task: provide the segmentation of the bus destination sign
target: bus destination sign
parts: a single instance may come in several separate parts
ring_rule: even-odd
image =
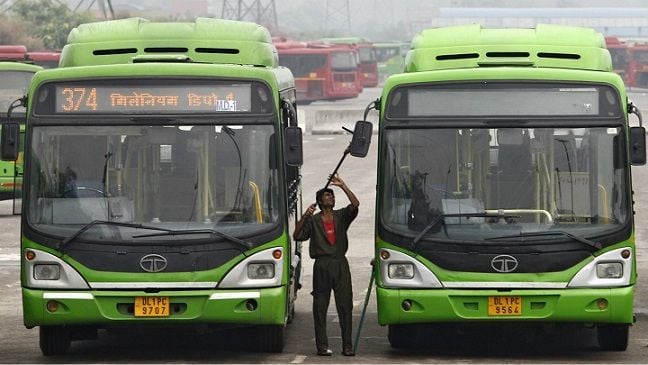
[[[55,112],[65,114],[88,114],[155,113],[167,112],[171,113],[240,112],[249,112],[251,107],[251,84],[176,85],[172,86],[162,85],[123,85],[115,86],[103,84],[89,85],[75,84],[58,84],[55,89],[56,97],[56,103]]]

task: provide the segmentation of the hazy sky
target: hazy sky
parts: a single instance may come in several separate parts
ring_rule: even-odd
[[[573,8],[584,7],[588,8],[599,7],[617,8],[628,7],[637,7],[648,8],[648,0],[274,0],[279,25],[278,29],[270,29],[275,34],[301,39],[310,39],[316,36],[320,36],[327,32],[331,35],[351,35],[366,36],[370,38],[409,40],[412,35],[438,14],[438,8],[459,7],[479,7],[552,8],[566,7]],[[224,1],[234,8],[240,0],[140,0],[136,2],[129,0],[111,0],[116,10],[124,9],[147,8],[141,16],[150,17],[154,14],[161,16],[179,15],[202,16],[221,17]],[[258,3],[265,7],[271,5],[273,0],[243,0],[244,5],[252,6]],[[85,0],[82,5],[86,7],[90,4],[97,8],[98,1]],[[77,6],[80,0],[69,0],[71,8]],[[348,9],[350,24],[346,20],[346,10]],[[190,12],[198,12],[195,14],[186,14]]]

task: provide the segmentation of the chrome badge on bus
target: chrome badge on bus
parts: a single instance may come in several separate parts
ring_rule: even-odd
[[[496,271],[502,273],[507,273],[512,272],[516,270],[518,266],[518,262],[516,258],[512,256],[508,255],[498,255],[491,260],[491,267]]]
[[[156,254],[150,254],[145,256],[140,259],[140,266],[144,271],[153,273],[162,271],[166,269],[168,263],[166,258],[160,255]]]

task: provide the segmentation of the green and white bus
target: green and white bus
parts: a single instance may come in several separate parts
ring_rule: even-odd
[[[35,65],[18,62],[0,62],[0,123],[4,124],[9,121],[10,116],[12,120],[24,123],[25,117],[25,109],[17,103],[9,116],[8,113],[11,105],[27,94],[31,80],[34,74],[43,68]],[[20,152],[16,160],[8,161],[0,161],[0,200],[12,199],[20,196],[22,183],[23,166],[22,162],[23,156]],[[21,127],[23,131],[25,127]]]
[[[631,166],[645,164],[645,129],[629,126],[629,112],[639,112],[629,103],[622,79],[612,71],[611,59],[602,35],[590,29],[539,24],[535,29],[482,29],[478,24],[421,31],[413,40],[404,71],[387,79],[380,101],[380,113],[375,262],[379,324],[388,326],[388,338],[392,347],[407,347],[414,332],[423,327],[448,328],[452,324],[589,324],[597,327],[599,346],[607,350],[626,350],[629,328],[633,321],[633,303],[636,278]]]
[[[388,77],[394,74],[402,73],[404,69],[405,54],[407,53],[407,44],[399,41],[387,41],[385,42],[377,42],[373,43],[375,50],[379,79],[379,83],[381,86]]]
[[[299,282],[301,248],[289,238],[300,198],[301,132],[296,123],[294,78],[288,69],[278,66],[278,57],[267,29],[252,23],[199,18],[192,23],[158,23],[139,18],[83,24],[71,31],[58,69],[45,70],[35,76],[28,97],[25,156],[25,183],[21,237],[22,266],[21,271],[24,326],[40,328],[40,346],[44,355],[66,354],[73,340],[95,337],[99,328],[140,325],[163,326],[199,324],[219,328],[258,326],[258,339],[250,340],[264,351],[279,352],[283,350],[285,325],[291,321]]]

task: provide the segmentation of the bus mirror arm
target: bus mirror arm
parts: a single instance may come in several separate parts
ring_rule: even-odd
[[[637,117],[639,121],[639,127],[643,127],[642,122],[642,116],[640,110],[631,102],[629,102],[627,108],[627,112],[630,114],[635,114]]]
[[[364,112],[363,119],[364,120],[356,122],[353,133],[353,137],[348,149],[349,149],[351,155],[355,157],[364,157],[367,155],[370,144],[373,131],[373,127],[372,123],[367,121],[367,117],[370,110],[374,109],[380,111],[380,99],[377,99],[369,103]]]
[[[285,109],[288,121],[288,126],[291,127],[296,127],[298,126],[297,115],[296,110],[292,103],[287,99],[286,98],[282,98],[282,105],[283,109]]]
[[[20,107],[27,107],[27,97],[26,95],[22,97],[13,101],[10,105],[7,112],[7,117],[10,122],[11,120],[11,116],[14,109]]]
[[[646,134],[645,129],[642,124],[642,118],[640,110],[636,106],[629,102],[628,107],[628,113],[634,114],[638,117],[639,121],[639,127],[631,127],[630,130],[631,164],[637,166],[646,165]]]
[[[373,126],[371,122],[366,121],[368,112],[373,109],[380,110],[380,99],[371,102],[366,108],[364,113],[364,117],[362,121],[357,121],[353,131],[346,128],[342,127],[345,131],[352,133],[353,137],[349,145],[345,150],[342,157],[333,171],[329,176],[328,180],[324,187],[327,188],[343,162],[347,155],[350,154],[355,157],[359,157],[363,158],[367,155],[370,144],[373,131]]]

